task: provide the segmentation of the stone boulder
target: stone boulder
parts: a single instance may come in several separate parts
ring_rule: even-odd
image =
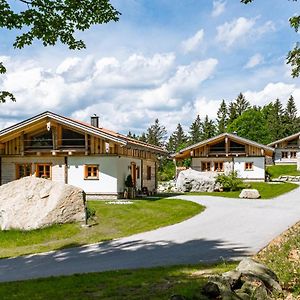
[[[254,189],[243,189],[240,194],[239,197],[239,198],[252,199],[256,199],[260,198],[260,194],[259,194],[258,190]]]
[[[206,172],[202,172],[196,171],[192,169],[186,169],[188,170],[181,171],[178,176],[176,183],[176,189],[180,192],[210,192],[217,191],[221,189],[221,185],[220,184],[216,182],[216,174],[214,173]]]
[[[55,224],[73,222],[84,222],[86,217],[85,204],[85,194],[82,189],[69,185],[35,177],[26,177],[6,184],[0,187],[0,226],[1,230],[15,229],[24,230],[29,230],[41,228]]]

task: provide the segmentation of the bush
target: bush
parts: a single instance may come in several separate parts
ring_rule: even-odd
[[[133,187],[133,183],[132,176],[130,175],[128,175],[125,181],[125,186],[129,188],[132,187]]]
[[[242,184],[242,181],[239,177],[238,179],[237,172],[235,171],[233,172],[232,172],[228,175],[222,174],[218,175],[216,182],[220,183],[224,190],[225,191],[236,191],[240,189]]]
[[[89,220],[95,220],[96,215],[96,211],[95,209],[90,207],[86,207],[86,218],[87,222]]]

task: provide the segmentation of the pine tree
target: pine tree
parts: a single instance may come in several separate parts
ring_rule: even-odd
[[[202,131],[202,127],[201,120],[199,115],[198,114],[196,118],[194,121],[191,125],[189,129],[189,143],[191,144],[195,144],[201,141]]]
[[[148,143],[151,144],[159,146],[163,146],[165,142],[167,132],[166,128],[162,125],[161,126],[158,119],[156,119],[154,124],[150,126],[147,130],[146,138]]]
[[[169,139],[169,141],[167,145],[167,150],[173,153],[174,153],[186,147],[187,145],[187,137],[183,130],[183,129],[180,123],[178,123],[176,130],[172,133]]]
[[[147,142],[147,138],[145,133],[144,132],[141,134],[142,135],[138,137],[138,141],[139,140],[143,142]]]
[[[234,105],[235,105],[236,112],[238,116],[241,116],[243,112],[244,112],[250,108],[251,108],[250,102],[246,100],[246,99],[242,93],[240,93],[235,101]]]
[[[227,106],[224,99],[222,101],[217,113],[217,133],[220,134],[226,132],[227,123],[228,119],[228,115]]]
[[[284,135],[287,136],[291,135],[298,132],[300,129],[299,119],[297,116],[297,109],[293,96],[290,96],[290,97],[287,103],[286,107],[284,111],[283,121],[283,125]]]
[[[284,112],[281,101],[277,98],[274,103],[270,103],[267,107],[265,106],[263,110],[266,111],[266,109],[268,110],[267,115],[265,112],[270,136],[272,141],[274,141],[283,138],[284,136],[283,120]]]
[[[128,137],[132,138],[132,134],[130,130],[127,135],[127,137]]]
[[[238,112],[237,114],[236,106],[234,102],[230,102],[229,106],[228,107],[228,116],[227,125],[230,125],[234,120],[238,118]]]
[[[202,137],[201,135],[202,140],[208,139],[214,136],[215,136],[216,132],[216,127],[213,120],[209,120],[208,115],[206,115],[205,119],[202,125]]]

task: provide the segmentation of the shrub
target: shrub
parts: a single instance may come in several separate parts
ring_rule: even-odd
[[[242,181],[239,177],[238,179],[237,172],[235,171],[233,172],[232,172],[228,175],[222,174],[218,175],[216,182],[220,183],[224,190],[225,191],[236,191],[240,189],[242,184]]]
[[[130,175],[128,175],[125,181],[125,186],[129,188],[132,187],[133,187],[133,183],[132,176]]]
[[[86,209],[86,218],[87,222],[89,220],[94,220],[96,216],[96,210],[93,208],[87,206]]]

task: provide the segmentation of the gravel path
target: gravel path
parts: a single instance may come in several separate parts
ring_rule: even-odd
[[[43,277],[121,269],[129,269],[168,265],[218,261],[225,259],[237,259],[254,254],[270,242],[274,238],[300,219],[300,187],[292,192],[271,200],[245,200],[203,196],[182,196],[176,197],[204,204],[208,208],[202,213],[184,222],[155,230],[112,241],[40,254],[0,260],[0,281],[12,281]]]

